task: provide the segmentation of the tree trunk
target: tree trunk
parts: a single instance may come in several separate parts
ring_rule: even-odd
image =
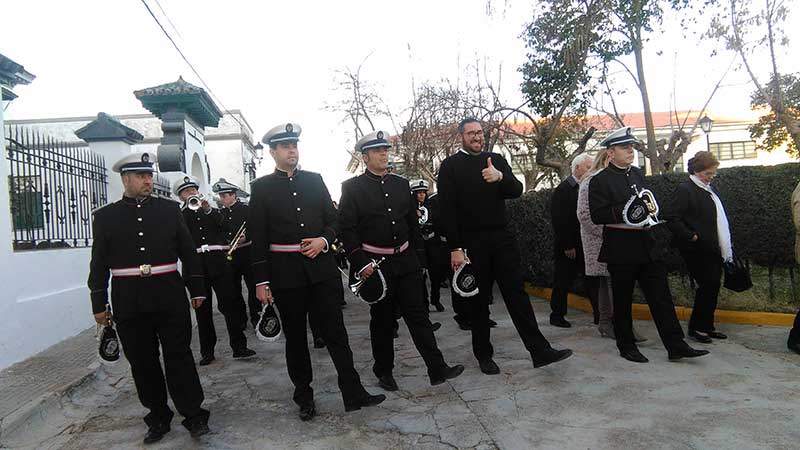
[[[638,87],[641,95],[647,135],[646,149],[646,153],[650,159],[652,169],[654,174],[659,174],[663,172],[664,168],[661,162],[658,153],[654,125],[645,76],[642,49],[643,46],[641,38],[641,26],[638,24],[635,25],[633,44],[638,80]]]

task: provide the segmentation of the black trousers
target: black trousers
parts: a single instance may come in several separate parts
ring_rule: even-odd
[[[524,289],[521,258],[516,238],[511,231],[504,229],[476,232],[464,232],[462,237],[466,245],[467,255],[474,266],[478,279],[479,293],[467,299],[470,306],[473,354],[479,360],[493,357],[493,349],[490,339],[489,316],[489,302],[493,281],[497,283],[513,323],[527,350],[532,355],[537,351],[550,348],[550,344],[539,329],[530,299]]]
[[[562,319],[567,313],[567,299],[569,288],[572,283],[581,272],[580,268],[583,264],[582,259],[576,257],[576,259],[571,259],[558,250],[554,256],[554,282],[550,300],[551,312],[550,319]]]
[[[212,292],[217,294],[218,307],[224,318],[229,336],[229,344],[234,351],[247,347],[246,338],[242,330],[243,320],[245,316],[244,303],[235,296],[234,284],[229,269],[216,274],[206,273],[205,279],[206,285],[206,298],[201,307],[195,310],[198,328],[201,355],[213,355],[217,337],[213,321]]]
[[[243,279],[248,292],[247,305],[249,310],[250,320],[254,328],[259,319],[259,314],[262,308],[260,301],[256,298],[255,291],[255,283],[252,270],[249,247],[245,247],[234,252],[231,263],[232,281],[235,287],[234,294],[238,303],[244,303],[244,300],[241,288],[242,281]],[[242,320],[246,323],[247,319],[246,313]]]
[[[428,308],[423,300],[420,285],[422,281],[421,270],[401,275],[395,275],[385,271],[384,275],[387,283],[387,293],[385,298],[377,303],[370,306],[370,330],[372,350],[374,360],[373,371],[375,375],[379,377],[386,374],[391,374],[394,367],[394,351],[393,332],[395,320],[395,307],[399,310],[415,345],[426,364],[429,377],[438,378],[448,368],[437,344],[429,317]]]
[[[721,280],[723,265],[723,260],[719,254],[700,252],[680,252],[686,263],[690,276],[697,282],[697,289],[695,295],[694,307],[688,325],[689,331],[711,332],[715,330],[714,323],[714,315],[717,305],[718,297],[721,285]]]
[[[793,327],[790,331],[789,340],[792,342],[800,342],[800,311],[799,309],[794,321]]]
[[[614,328],[617,345],[620,350],[636,348],[632,330],[632,297],[635,284],[637,280],[644,294],[654,321],[663,344],[668,351],[672,350],[683,344],[684,334],[677,317],[668,284],[665,266],[659,262],[651,262],[640,264],[608,264],[608,269],[611,277],[614,309]]]
[[[436,235],[425,242],[426,255],[428,260],[428,274],[430,281],[431,288],[429,300],[431,305],[440,303],[440,292],[442,282],[447,278],[450,271],[450,263],[449,252],[445,245],[440,240]]]
[[[338,375],[338,382],[345,406],[356,402],[367,394],[354,367],[353,357],[343,319],[337,289],[341,288],[341,280],[337,277],[329,280],[292,289],[274,289],[275,303],[279,311],[286,343],[285,352],[289,376],[295,387],[293,398],[300,407],[313,401],[313,391],[311,384],[313,377],[308,345],[306,325],[309,315],[319,318],[316,322],[319,326],[318,332],[324,340]]]
[[[143,406],[149,410],[144,420],[148,427],[170,422],[174,414],[167,404],[167,389],[179,413],[186,418],[182,422],[186,427],[195,422],[207,422],[210,413],[201,407],[204,396],[190,348],[191,336],[191,323],[188,305],[178,310],[148,313],[141,313],[135,317],[120,319],[116,322],[118,332],[124,353],[130,364],[138,396]],[[159,345],[163,353],[166,382],[159,357]]]

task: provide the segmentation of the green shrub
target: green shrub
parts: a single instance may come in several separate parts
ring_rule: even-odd
[[[795,268],[794,253],[795,231],[792,222],[790,206],[791,195],[800,178],[800,164],[791,163],[774,166],[757,166],[720,169],[713,185],[718,191],[726,209],[731,228],[733,244],[736,254],[754,264],[768,268]],[[550,214],[550,203],[553,189],[527,193],[508,204],[510,220],[517,233],[527,280],[538,286],[551,286],[553,278],[553,233]],[[689,176],[684,173],[671,173],[647,177],[648,184],[663,207],[677,185]],[[668,246],[670,234],[665,226],[656,227],[656,237],[662,242],[668,269],[673,273],[685,273],[684,264],[677,251]]]

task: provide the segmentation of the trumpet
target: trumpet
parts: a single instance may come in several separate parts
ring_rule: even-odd
[[[238,245],[244,236],[246,229],[246,220],[240,227],[229,244],[229,250],[227,251],[226,258],[229,262],[233,260],[233,252],[237,249]]]
[[[195,211],[199,210],[202,206],[202,202],[204,198],[202,194],[197,194],[189,197],[186,201],[186,205],[190,210]]]
[[[358,296],[361,288],[365,282],[366,282],[367,278],[359,278],[357,282],[349,286],[351,290],[354,295]],[[369,265],[374,269],[378,269],[380,265],[384,262],[386,258],[382,257],[379,261],[372,260]]]

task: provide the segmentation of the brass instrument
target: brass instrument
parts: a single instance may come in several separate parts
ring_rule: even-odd
[[[201,194],[197,194],[189,197],[186,201],[186,205],[190,210],[195,211],[199,210],[202,206],[202,202],[205,198]]]
[[[229,262],[233,260],[233,254],[242,238],[245,236],[246,226],[246,220],[240,227],[236,234],[234,236],[229,245],[229,250],[227,251],[226,258]]]
[[[355,283],[350,285],[350,288],[354,295],[358,296],[361,288],[367,279],[368,278],[363,278],[359,277],[358,281]],[[372,260],[369,265],[374,269],[378,269],[380,265],[384,262],[386,258],[382,257],[378,262]]]

